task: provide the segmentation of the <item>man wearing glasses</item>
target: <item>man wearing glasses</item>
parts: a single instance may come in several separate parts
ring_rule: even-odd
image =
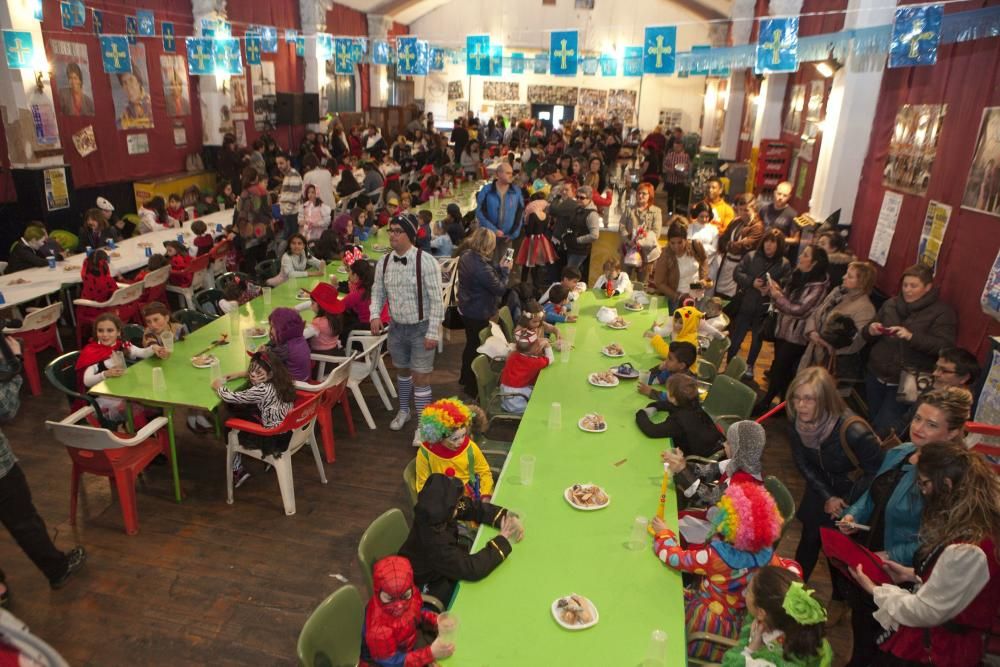
[[[391,430],[398,431],[411,419],[410,400],[412,395],[417,415],[432,401],[430,380],[444,313],[439,263],[430,255],[421,251],[414,245],[419,222],[411,213],[394,217],[389,223],[389,238],[392,251],[377,263],[370,309],[372,314],[371,332],[379,336],[384,328],[380,317],[384,304],[388,304],[390,319],[387,344],[393,363],[397,369],[397,385],[399,401],[399,411],[390,424]]]

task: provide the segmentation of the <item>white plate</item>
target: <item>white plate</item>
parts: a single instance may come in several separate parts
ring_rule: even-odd
[[[616,376],[613,383],[606,384],[594,381],[593,376],[595,374],[590,374],[588,377],[588,382],[593,385],[598,387],[607,388],[613,387],[618,385],[620,381]]]
[[[391,248],[384,246],[378,245],[374,245],[371,249],[375,252],[386,252]]]
[[[590,429],[586,428],[583,424],[584,420],[588,415],[586,415],[578,421],[578,427],[582,430],[589,433],[599,433],[603,432],[607,430],[607,422],[605,419],[605,424],[604,428],[600,429]]]
[[[296,295],[296,300],[304,301],[309,300],[311,300],[311,295],[307,293],[297,292]]]
[[[607,347],[601,349],[602,355],[612,358],[620,358],[626,356],[624,351],[620,354],[611,354],[607,351]]]
[[[195,362],[193,357],[191,360],[192,365],[196,368],[202,369],[206,369],[211,367],[216,358],[212,355],[208,355],[212,359],[206,364],[201,365]]]
[[[628,326],[628,322],[626,321],[624,325],[618,326],[612,323],[608,323],[607,327],[612,329],[615,330],[623,330],[627,328]]]
[[[634,312],[642,311],[645,307],[641,304],[637,304],[637,307],[633,307],[628,304],[630,303],[625,303],[624,306],[625,309]]]
[[[255,334],[251,334],[251,338],[263,338],[268,337],[269,333],[265,329],[263,333]]]
[[[596,625],[599,621],[599,615],[595,605],[586,597],[578,596],[583,598],[593,616],[593,620],[589,623],[583,624],[570,625],[566,623],[560,618],[559,613],[558,603],[561,597],[553,601],[551,608],[552,614],[557,623],[564,628],[568,630],[574,631],[586,629]]]
[[[606,508],[610,503],[610,495],[608,495],[608,502],[602,505],[594,506],[582,506],[572,502],[571,495],[572,486],[566,488],[564,491],[564,498],[573,508],[583,511],[593,511]],[[585,484],[585,486],[598,486],[589,483]],[[604,492],[603,488],[600,489]]]
[[[347,274],[348,272],[347,268],[342,266],[337,269],[337,273],[343,274]]]
[[[618,367],[613,367],[608,370],[613,372],[617,378],[626,379],[630,380],[637,379],[641,376],[641,372],[637,369],[635,369],[635,373],[632,375],[627,375],[623,374],[618,371]]]

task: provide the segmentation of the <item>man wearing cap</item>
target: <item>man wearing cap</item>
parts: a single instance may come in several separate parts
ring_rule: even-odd
[[[497,264],[512,244],[520,235],[524,205],[521,189],[512,185],[514,177],[512,164],[503,160],[497,167],[495,180],[480,190],[476,197],[477,201],[476,218],[481,226],[494,232],[496,236],[496,248],[493,259]]]
[[[444,314],[439,263],[430,255],[421,251],[414,245],[419,224],[416,217],[409,213],[393,217],[388,227],[391,252],[377,263],[370,305],[371,331],[378,336],[383,330],[381,315],[384,305],[388,304],[390,320],[388,332],[388,349],[397,371],[397,385],[400,408],[389,427],[397,432],[411,419],[410,400],[412,395],[417,415],[432,401],[430,378]]]

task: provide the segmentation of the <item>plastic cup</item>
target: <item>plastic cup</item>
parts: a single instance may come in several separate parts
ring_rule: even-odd
[[[87,258],[88,257],[90,257],[93,253],[94,250],[92,246],[86,246],[85,250]]]
[[[153,392],[160,393],[166,391],[166,382],[163,370],[161,367],[153,367],[151,376]]]
[[[534,456],[526,455],[522,455],[520,458],[520,463],[521,481],[523,485],[531,485],[533,482],[534,469],[536,460]]]
[[[124,354],[120,351],[116,351],[112,353],[110,361],[111,361],[110,365],[112,368],[116,368],[125,369],[126,365]]]
[[[565,364],[569,363],[571,355],[572,347],[573,347],[572,342],[568,337],[564,337],[561,342],[561,346],[560,353],[561,362]]]
[[[168,352],[172,352],[174,348],[174,336],[172,332],[166,331],[161,335],[161,339],[162,345]]]
[[[215,227],[216,234],[217,233],[222,233],[224,229],[223,225],[221,223],[217,223]]]
[[[263,287],[262,289],[263,303],[266,305],[270,305],[272,300],[272,287]]]
[[[666,664],[667,636],[666,632],[658,629],[652,631],[646,655],[642,663],[642,667],[662,667]]]
[[[49,258],[48,256],[48,266],[50,270],[54,270],[56,267],[56,259],[54,256],[50,256]]]
[[[442,643],[449,644],[454,644],[459,625],[459,620],[455,613],[451,612],[443,612],[438,615],[438,638]]]
[[[177,242],[183,245],[184,241],[184,234],[182,233],[178,233],[176,238]]]
[[[147,258],[152,256],[153,255],[152,248],[147,246],[144,250],[144,254]]]
[[[548,426],[550,430],[560,430],[562,427],[562,422],[561,403],[557,402],[553,402],[550,407],[550,411],[548,421]]]
[[[649,309],[651,312],[655,312],[659,305],[659,301],[658,296],[650,296],[649,305]]]
[[[648,539],[648,531],[647,527],[649,521],[646,517],[638,516],[634,519],[629,540],[626,544],[627,548],[631,550],[638,550],[642,549],[647,545]]]
[[[247,350],[252,353],[256,351],[257,346],[257,342],[253,337],[253,332],[254,332],[252,328],[242,329],[242,334],[245,346]]]
[[[218,358],[213,360],[213,361],[210,367],[210,381],[214,382],[216,379],[222,379],[221,364]]]

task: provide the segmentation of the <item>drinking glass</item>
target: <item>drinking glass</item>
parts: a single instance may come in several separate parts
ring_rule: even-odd
[[[443,612],[438,615],[438,639],[447,644],[454,644],[459,624],[459,620],[457,616],[454,612]]]
[[[531,485],[533,481],[534,469],[536,460],[534,456],[526,455],[522,455],[520,458],[520,464],[521,480],[523,485]]]
[[[632,526],[630,538],[626,545],[629,550],[639,550],[644,548],[648,541],[648,530],[647,528],[649,520],[643,516],[636,516]]]
[[[272,296],[271,291],[272,293],[272,288],[266,286],[262,288],[263,302],[266,305],[271,305]]]
[[[174,334],[170,331],[166,331],[160,336],[162,345],[167,351],[172,353],[174,346]]]
[[[253,338],[254,328],[245,328],[242,332],[245,348],[252,353],[256,351],[257,347],[257,341]]]
[[[218,358],[214,358],[212,362],[210,368],[210,381],[213,382],[218,379],[222,379],[221,364]]]
[[[662,667],[666,664],[667,634],[663,631],[658,629],[652,631],[646,655],[642,663],[642,667]]]
[[[562,426],[562,422],[561,403],[557,402],[553,402],[550,407],[550,412],[548,420],[548,426],[550,430],[560,430]]]
[[[164,392],[166,389],[166,383],[163,370],[161,367],[154,367],[151,374],[153,391],[158,394]]]

